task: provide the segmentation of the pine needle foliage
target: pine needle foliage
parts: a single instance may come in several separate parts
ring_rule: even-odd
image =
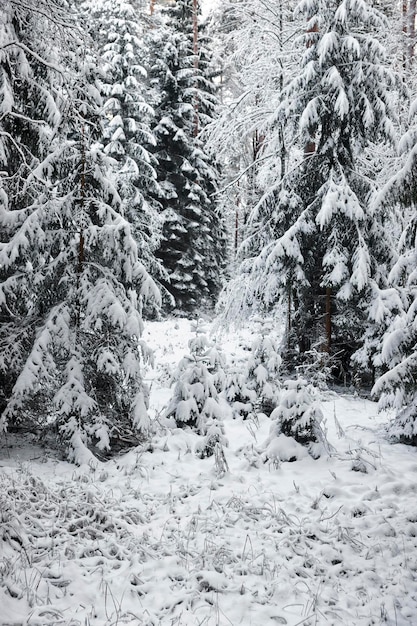
[[[77,53],[82,42],[73,29],[73,44],[65,48],[65,73],[61,51],[42,43],[48,28],[54,28],[61,16],[49,10],[41,20],[35,6],[30,3],[25,9],[13,2],[8,4],[2,36],[18,43],[6,47],[1,63],[3,87],[9,86],[10,103],[1,122],[11,129],[1,134],[4,156],[13,149],[17,158],[4,158],[2,166],[8,168],[2,179],[0,213],[1,233],[0,253],[2,272],[0,304],[2,317],[0,370],[7,383],[0,428],[28,428],[40,433],[52,423],[68,448],[70,457],[78,463],[89,457],[88,447],[103,455],[112,449],[137,442],[147,430],[147,392],[140,373],[141,352],[147,354],[146,346],[139,347],[142,330],[141,306],[144,298],[158,296],[157,289],[139,260],[131,225],[123,214],[121,198],[110,174],[114,164],[104,152],[101,144],[102,122],[95,59],[86,48],[81,62]],[[15,121],[33,128],[38,132],[21,133]],[[21,64],[13,63],[13,55],[25,53]],[[7,83],[11,67],[22,75],[14,74]],[[27,19],[32,19],[37,26],[32,30]],[[38,46],[45,47],[41,59]],[[13,187],[19,182],[21,194]]]

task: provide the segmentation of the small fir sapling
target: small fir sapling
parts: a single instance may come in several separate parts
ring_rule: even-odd
[[[200,320],[191,325],[195,335],[189,342],[190,353],[182,358],[174,375],[176,382],[172,398],[165,412],[165,418],[174,418],[176,425],[180,428],[189,427],[205,437],[199,451],[202,457],[211,456],[217,444],[226,445],[222,422],[222,411],[219,401],[219,394],[225,388],[224,358],[222,354],[214,344],[207,336],[205,327]]]
[[[247,372],[235,362],[227,375],[226,380],[225,396],[227,400],[231,405],[234,419],[241,415],[244,420],[254,416],[254,407],[257,396],[256,391],[253,389],[249,388]]]
[[[296,460],[305,456],[305,447],[312,458],[319,458],[326,448],[325,435],[321,426],[323,415],[320,407],[312,394],[310,387],[305,379],[299,378],[295,380],[286,380],[283,384],[279,404],[271,414],[271,418],[274,422],[269,436],[264,446],[264,459],[275,459],[279,461],[289,461]]]
[[[276,405],[278,398],[280,386],[279,379],[279,372],[282,360],[279,353],[280,349],[278,338],[273,332],[273,319],[268,319],[262,320],[258,318],[255,321],[259,324],[260,328],[259,334],[252,344],[250,358],[249,356],[247,371],[248,388],[256,392],[255,408],[259,411],[263,412],[269,415]]]

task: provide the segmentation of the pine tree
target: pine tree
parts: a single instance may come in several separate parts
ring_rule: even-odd
[[[103,110],[105,117],[103,136],[104,152],[115,160],[115,184],[122,200],[122,212],[132,224],[141,260],[154,278],[161,278],[164,272],[154,253],[159,244],[161,231],[161,220],[153,197],[160,191],[156,182],[156,160],[152,153],[155,142],[151,129],[154,112],[148,102],[150,98],[146,67],[149,63],[149,52],[146,43],[146,31],[148,27],[143,14],[144,9],[137,0],[125,0],[116,4],[109,0],[99,3],[88,0],[82,6],[88,29],[102,61],[100,87],[103,100]]]
[[[292,167],[276,189],[272,215],[267,218],[267,236],[271,238],[257,257],[250,262],[247,296],[255,302],[272,303],[278,299],[285,303],[288,312],[287,345],[301,355],[313,347],[339,354],[346,365],[354,351],[358,348],[367,323],[367,312],[372,303],[374,285],[383,286],[392,256],[383,213],[371,214],[370,197],[374,189],[375,174],[364,163],[363,156],[381,142],[388,147],[394,140],[392,97],[389,90],[396,84],[388,67],[384,51],[374,33],[387,27],[385,17],[362,0],[304,0],[298,4],[298,13],[306,22],[300,71],[283,90],[279,113],[298,145],[298,154],[293,153]]]
[[[231,405],[233,410],[233,417],[236,418],[240,416],[244,419],[255,418],[255,405],[257,397],[256,391],[249,386],[248,374],[246,370],[242,370],[241,363],[233,364],[227,373],[225,391],[225,396],[227,400]]]
[[[245,419],[250,418],[256,418],[256,413],[261,412],[269,415],[277,403],[279,397],[281,372],[280,371],[282,359],[280,354],[281,348],[277,333],[274,330],[274,323],[273,319],[253,318],[252,322],[257,326],[257,334],[252,343],[245,367],[235,367],[229,369],[226,380],[225,396],[232,405],[234,417],[241,416]]]
[[[14,263],[20,254],[19,233],[24,222],[31,217],[32,206],[37,204],[42,186],[32,172],[47,157],[51,142],[61,121],[61,114],[53,85],[59,82],[62,68],[57,64],[57,33],[61,26],[68,26],[65,15],[55,2],[30,2],[23,6],[7,0],[2,7],[2,18],[0,24],[0,40],[2,44],[0,55],[0,247],[2,260],[0,264],[0,278],[2,286],[0,301],[0,412],[3,410],[19,373],[30,338],[33,334],[34,319],[32,302],[26,299],[25,284],[32,269],[31,262],[16,264],[20,271],[14,271],[4,254],[5,247],[9,247]],[[44,38],[45,24],[51,27],[47,45]],[[29,245],[24,237],[20,242],[20,246]],[[28,224],[29,233],[33,227]],[[38,262],[43,260],[38,254]]]
[[[319,405],[312,394],[307,383],[304,379],[300,378],[296,380],[288,380],[283,383],[283,387],[278,405],[271,414],[271,418],[274,422],[270,435],[265,444],[265,454],[267,458],[281,460],[294,460],[300,457],[300,451],[287,438],[293,439],[299,444],[307,448],[309,452],[314,458],[318,458],[325,450],[325,437],[321,425],[323,414]]]
[[[164,219],[163,236],[158,255],[168,273],[169,281],[165,286],[173,296],[178,309],[192,310],[205,301],[212,305],[220,287],[225,254],[223,221],[214,197],[217,187],[217,170],[215,162],[206,152],[199,134],[214,114],[216,99],[212,82],[204,71],[206,51],[203,40],[199,42],[198,59],[193,48],[192,16],[193,6],[191,0],[180,0],[167,14],[168,20],[166,25],[156,30],[153,39],[153,61],[150,74],[155,92],[156,123],[154,129],[157,144],[155,150],[158,163],[158,180],[163,194],[158,197]]]
[[[206,437],[201,447],[201,453],[203,457],[213,455],[216,443],[225,444],[224,432],[222,424],[222,411],[219,394],[224,390],[226,379],[224,370],[225,364],[224,356],[208,338],[204,325],[200,320],[193,324],[195,335],[189,342],[190,354],[185,356],[178,365],[178,369],[174,376],[176,382],[172,398],[165,412],[165,418],[174,417],[177,426],[183,428],[187,426]]]
[[[257,410],[270,414],[272,410],[276,405],[279,396],[280,384],[280,372],[281,362],[280,347],[278,338],[273,329],[274,323],[272,319],[258,319],[259,333],[252,343],[250,355],[248,361],[247,371],[248,387],[254,390],[256,395],[256,400],[254,404]]]
[[[379,410],[391,409],[394,413],[394,418],[389,428],[389,434],[396,440],[413,445],[417,445],[417,394],[415,384],[415,380],[417,369],[417,362],[415,321],[417,316],[416,301],[417,290],[414,282],[408,285],[409,305],[407,309],[396,316],[387,330],[383,340],[380,360],[386,367],[388,371],[381,375],[374,386],[372,392],[374,396],[379,397]]]
[[[28,26],[31,49],[25,68],[30,78],[29,85],[36,84],[34,77],[39,72],[38,88],[44,100],[35,100],[32,92],[19,89],[19,81],[9,81],[21,98],[21,111],[17,117],[36,119],[35,128],[40,126],[41,112],[46,111],[45,118],[57,119],[45,148],[37,137],[33,137],[35,157],[24,163],[27,168],[23,195],[8,189],[2,193],[2,242],[0,246],[1,265],[5,274],[1,287],[1,307],[8,319],[7,330],[2,328],[2,371],[7,372],[11,364],[15,369],[15,380],[1,417],[1,428],[26,426],[39,432],[53,422],[68,446],[70,457],[78,463],[90,458],[89,447],[102,454],[111,449],[139,441],[147,429],[147,391],[140,374],[140,350],[146,355],[146,346],[139,341],[142,331],[141,302],[148,295],[158,296],[155,286],[139,260],[131,226],[123,215],[122,200],[112,181],[113,164],[105,154],[99,141],[102,134],[95,58],[85,49],[81,65],[77,57],[82,41],[74,39],[73,46],[65,51],[66,66],[52,65],[47,56],[40,58],[39,46],[56,22],[50,19],[40,20],[35,8],[23,16],[18,12],[11,16]],[[28,153],[23,135],[13,127],[10,140],[20,156]],[[39,101],[39,118],[35,118],[32,106]],[[65,77],[60,89],[56,89],[57,77]],[[22,164],[8,159],[7,163],[19,168]],[[38,28],[31,30],[29,18],[35,21]],[[4,75],[11,66],[6,59]],[[6,112],[6,122],[15,116]],[[20,32],[12,34],[20,42]],[[67,23],[75,16],[68,14]]]
[[[390,287],[384,291],[387,313],[383,328],[379,328],[378,340],[374,359],[381,375],[374,386],[372,392],[379,400],[380,409],[390,409],[394,411],[394,419],[389,429],[390,435],[395,439],[417,446],[417,395],[415,384],[417,369],[417,334],[416,330],[417,308],[417,277],[416,273],[417,261],[417,213],[415,209],[415,203],[417,196],[416,173],[417,169],[417,126],[416,122],[417,100],[410,108],[410,126],[399,144],[401,165],[382,190],[376,199],[376,205],[385,206],[398,205],[407,217],[399,243],[399,255],[389,275]]]

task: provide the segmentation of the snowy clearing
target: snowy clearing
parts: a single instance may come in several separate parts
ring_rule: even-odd
[[[232,412],[224,402],[225,433],[229,443],[222,457],[199,458],[195,453],[202,438],[191,432],[161,428],[150,448],[133,450],[116,459],[79,468],[59,460],[39,442],[9,436],[0,449],[0,624],[13,626],[208,625],[339,625],[367,626],[381,624],[400,626],[417,624],[417,450],[401,445],[390,445],[383,437],[384,417],[378,415],[375,403],[350,395],[325,392],[322,401],[328,438],[335,451],[314,461],[309,455],[293,463],[266,459],[260,450],[269,433],[271,420],[262,414],[257,420],[232,419]],[[145,340],[156,350],[156,368],[146,372],[147,383],[151,383],[151,416],[157,420],[170,397],[169,373],[187,350],[190,322],[180,319],[146,324]],[[221,337],[221,344],[228,357],[244,359],[250,332]]]

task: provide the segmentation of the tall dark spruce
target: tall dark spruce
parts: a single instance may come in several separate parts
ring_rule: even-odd
[[[158,179],[162,192],[158,197],[164,221],[162,242],[157,253],[170,279],[165,284],[178,309],[191,311],[202,305],[213,306],[220,287],[225,255],[224,222],[216,202],[217,179],[218,175],[215,159],[206,152],[200,133],[215,115],[216,99],[214,84],[209,74],[209,53],[203,36],[196,40],[196,32],[193,28],[193,0],[181,0],[165,13],[166,23],[155,30],[152,40],[153,57],[150,75],[155,94],[156,123],[154,129],[156,140],[155,155],[158,161],[157,169]]]

